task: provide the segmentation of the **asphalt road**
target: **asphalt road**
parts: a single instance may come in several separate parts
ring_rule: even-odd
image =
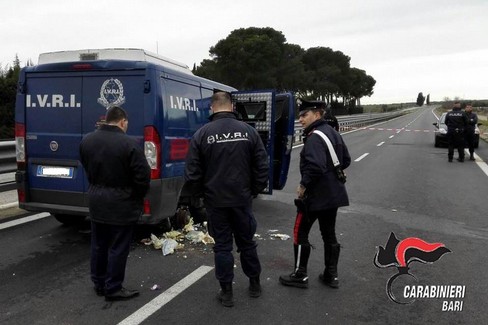
[[[125,285],[141,290],[141,295],[131,301],[108,303],[94,294],[89,277],[89,242],[88,223],[78,228],[63,227],[50,216],[0,230],[0,324],[116,324],[120,323],[167,324],[330,324],[486,324],[488,300],[487,262],[485,249],[488,239],[487,201],[488,185],[487,178],[488,144],[480,142],[478,162],[447,163],[447,148],[434,148],[432,123],[436,120],[430,108],[422,108],[408,115],[365,129],[343,134],[354,162],[347,170],[347,184],[351,205],[339,210],[337,225],[338,237],[342,247],[339,269],[341,288],[335,291],[319,283],[318,276],[323,267],[323,250],[317,224],[312,230],[311,241],[314,247],[309,263],[310,288],[304,289],[283,287],[278,282],[279,275],[292,272],[292,240],[271,239],[271,233],[292,235],[295,212],[293,204],[295,188],[299,181],[298,162],[300,148],[294,149],[287,187],[271,196],[261,196],[253,202],[258,223],[259,252],[263,268],[263,296],[256,299],[247,297],[247,280],[242,272],[237,254],[236,261],[234,292],[236,303],[235,308],[224,308],[214,299],[218,286],[213,273],[213,254],[209,246],[188,244],[174,255],[163,256],[161,251],[141,244],[135,240],[129,257]],[[397,267],[377,268],[373,262],[379,246],[385,246],[392,231],[400,241],[412,237],[431,243],[441,243],[451,251],[430,264],[411,262],[409,272],[417,278],[401,275],[392,287],[395,296],[411,303],[399,305],[388,298],[386,286],[388,279],[398,273]],[[413,302],[401,295],[412,286],[460,286],[464,289],[463,296],[454,298],[418,298]],[[147,236],[149,229],[139,229],[138,239]],[[458,311],[442,311],[456,304]],[[157,283],[159,290],[150,290]]]

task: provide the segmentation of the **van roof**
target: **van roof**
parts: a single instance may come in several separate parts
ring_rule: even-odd
[[[186,64],[176,61],[142,49],[124,48],[112,48],[110,49],[93,49],[75,50],[52,52],[43,53],[39,55],[38,65],[43,64],[70,62],[100,60],[116,60],[139,61],[143,61],[172,68],[188,74],[193,74]]]

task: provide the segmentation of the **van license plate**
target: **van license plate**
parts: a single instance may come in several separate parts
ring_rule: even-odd
[[[37,171],[37,176],[42,177],[66,178],[73,178],[74,167],[66,167],[44,166],[38,166]]]

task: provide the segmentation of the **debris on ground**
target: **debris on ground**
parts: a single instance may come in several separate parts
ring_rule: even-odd
[[[289,235],[283,234],[270,234],[271,239],[279,238],[279,239],[283,240],[287,240],[291,237]]]
[[[150,238],[142,239],[141,243],[148,246],[152,244],[155,249],[161,249],[164,256],[172,254],[177,250],[183,249],[186,246],[182,243],[186,240],[190,242],[190,244],[197,244],[202,243],[206,245],[215,243],[214,239],[209,235],[206,229],[207,224],[203,222],[203,226],[199,225],[194,225],[192,217],[182,230],[172,230],[163,234],[162,238],[159,238],[153,234],[151,234]]]

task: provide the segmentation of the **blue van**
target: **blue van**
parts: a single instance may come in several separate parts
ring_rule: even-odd
[[[202,206],[200,198],[191,197],[185,189],[183,174],[190,139],[196,130],[206,123],[210,114],[210,99],[215,91],[226,91],[232,93],[235,108],[242,119],[253,125],[260,133],[269,155],[270,171],[270,183],[265,192],[271,194],[273,189],[282,189],[286,182],[292,145],[295,101],[291,93],[279,94],[269,90],[245,92],[240,92],[232,87],[193,75],[186,65],[140,49],[104,49],[54,52],[40,55],[38,65],[23,68],[20,74],[15,109],[15,133],[17,166],[16,179],[18,190],[19,207],[29,211],[49,212],[65,225],[77,222],[89,215],[87,196],[88,183],[79,158],[79,144],[83,136],[93,131],[103,122],[107,106],[119,105],[129,113],[130,122],[127,134],[137,140],[144,152],[151,169],[151,188],[144,202],[144,211],[139,223],[153,225],[167,222],[181,206],[197,209]]]

